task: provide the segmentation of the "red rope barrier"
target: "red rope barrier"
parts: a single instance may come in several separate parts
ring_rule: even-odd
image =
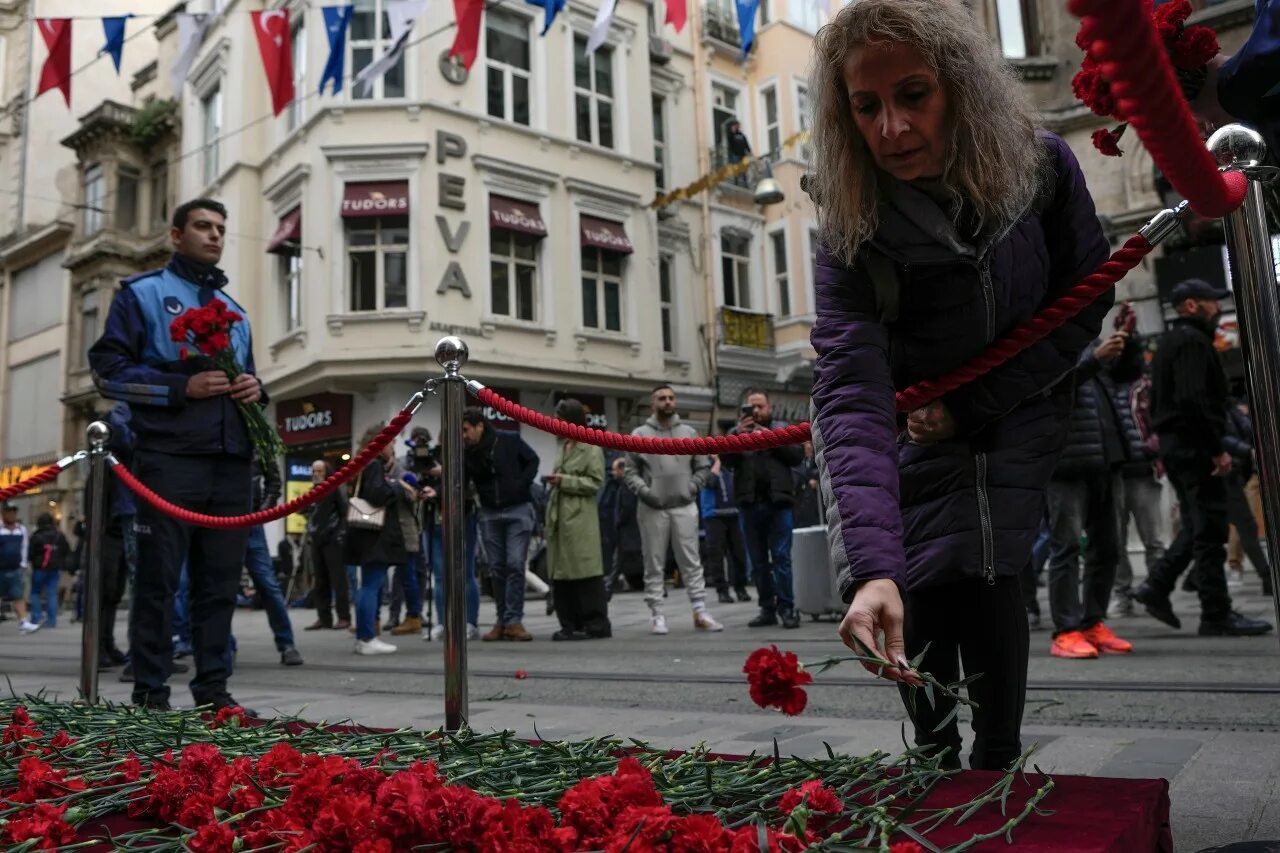
[[[937,379],[920,382],[897,394],[896,408],[899,413],[908,413],[968,383],[1002,364],[1065,323],[1110,289],[1155,248],[1143,235],[1135,234],[1094,272],[1027,322],[1017,327],[965,364]],[[572,424],[539,413],[504,398],[492,390],[474,383],[468,386],[479,400],[509,417],[538,429],[561,437],[621,451],[665,455],[736,453],[802,443],[810,438],[810,424],[806,422],[775,430],[761,430],[735,435],[674,439],[626,435]]]
[[[1133,127],[1158,167],[1198,214],[1210,218],[1221,218],[1237,208],[1243,201],[1248,179],[1240,172],[1219,173],[1216,161],[1204,145],[1195,120],[1177,82],[1173,67],[1148,13],[1149,0],[1069,0],[1068,7],[1073,14],[1082,19],[1082,32],[1088,36],[1090,55],[1100,63],[1121,118]]]
[[[334,474],[304,494],[285,504],[240,516],[215,516],[191,511],[172,503],[160,496],[140,481],[120,463],[115,462],[111,469],[129,489],[159,511],[186,523],[209,528],[232,528],[257,526],[295,513],[317,502],[357,474],[398,435],[413,417],[413,411],[407,408],[396,415],[372,442]]]
[[[51,465],[29,478],[4,489],[0,491],[0,503],[56,479],[63,469],[58,463]]]

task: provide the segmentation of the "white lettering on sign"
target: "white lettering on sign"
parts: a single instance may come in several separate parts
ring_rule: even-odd
[[[487,420],[502,421],[511,421],[514,420],[497,409],[490,406],[485,406],[482,411]]]
[[[499,223],[506,226],[522,228],[528,230],[545,230],[545,225],[541,219],[532,219],[520,211],[495,208],[492,212],[493,218]]]
[[[408,200],[407,196],[389,197],[378,194],[362,199],[353,200],[345,198],[342,203],[344,212],[361,212],[376,211],[380,212],[403,211],[408,210]]]
[[[295,480],[309,480],[312,472],[310,464],[290,463],[288,473],[288,478]]]
[[[607,416],[605,414],[587,413],[586,425],[591,428],[604,430],[608,428]]]
[[[301,415],[284,418],[286,432],[297,432],[331,426],[333,422],[333,415],[331,409],[306,413]]]
[[[589,227],[584,227],[584,232],[588,238],[598,244],[605,244],[617,247],[622,250],[630,250],[631,246],[628,240],[609,230],[596,230]]]

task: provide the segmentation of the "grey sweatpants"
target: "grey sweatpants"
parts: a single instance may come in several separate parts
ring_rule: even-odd
[[[701,610],[705,605],[705,585],[703,568],[699,556],[699,512],[696,502],[672,509],[656,509],[641,503],[637,508],[637,520],[640,531],[645,568],[644,573],[645,601],[654,613],[661,613],[665,588],[665,568],[668,549],[673,550],[682,579],[694,610]]]

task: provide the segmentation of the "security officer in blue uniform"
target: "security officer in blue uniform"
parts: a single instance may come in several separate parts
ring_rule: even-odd
[[[135,441],[132,473],[166,500],[190,510],[217,515],[235,515],[250,512],[252,443],[236,402],[265,402],[265,394],[254,372],[250,330],[246,312],[223,292],[228,279],[217,266],[224,248],[226,209],[215,200],[197,199],[177,207],[169,234],[175,251],[166,267],[125,279],[113,300],[103,334],[88,353],[96,387],[103,396],[130,404]],[[160,710],[169,708],[173,602],[181,564],[188,561],[195,675],[189,686],[197,704],[219,708],[237,705],[228,692],[227,646],[247,541],[247,529],[207,529],[180,523],[138,500],[136,523],[138,554],[134,610],[130,615],[130,643],[134,677],[133,702]],[[170,339],[170,323],[188,309],[208,304],[215,296],[246,318],[232,326],[232,348],[244,372],[233,381],[202,357],[183,358],[182,345]]]

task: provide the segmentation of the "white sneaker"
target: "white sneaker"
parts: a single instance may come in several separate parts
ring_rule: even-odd
[[[698,610],[693,612],[693,620],[695,629],[704,631],[715,632],[723,631],[724,626],[713,618],[709,612],[705,610]]]
[[[19,629],[21,634],[30,634],[36,632],[41,627],[40,624],[31,622],[29,619],[24,619],[20,624]]]
[[[665,635],[669,633],[669,629],[666,622],[664,614],[656,613],[651,616],[651,633],[658,635]]]
[[[480,631],[477,625],[469,624],[467,629],[466,636],[468,640],[476,640],[480,639]]]
[[[397,647],[375,637],[367,641],[356,640],[354,652],[361,655],[373,655],[390,654],[397,651]]]
[[[432,626],[429,637],[424,634],[423,640],[439,641],[443,639],[445,630],[443,623]]]

